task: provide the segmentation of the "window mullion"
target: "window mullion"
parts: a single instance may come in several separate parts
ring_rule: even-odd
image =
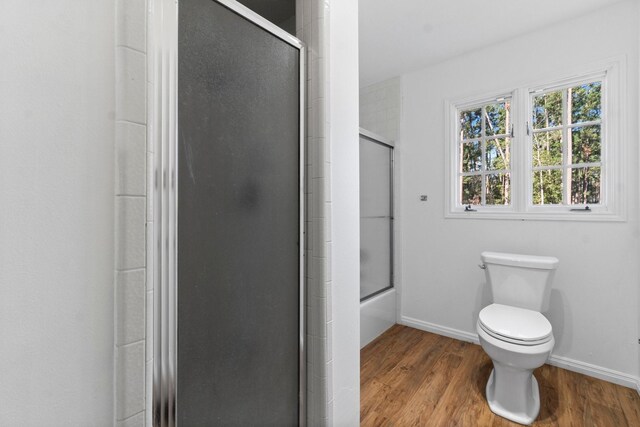
[[[515,93],[514,111],[513,122],[521,125],[516,127],[514,138],[520,143],[512,145],[513,149],[512,178],[512,194],[517,193],[516,197],[512,197],[512,200],[515,204],[516,209],[520,211],[525,211],[529,203],[532,183],[530,170],[532,165],[529,157],[532,150],[532,143],[533,133],[531,132],[527,136],[527,131],[531,115],[531,103],[529,91],[525,89],[518,89]]]
[[[568,89],[562,89],[562,153],[563,175],[563,204],[568,205],[570,204],[571,196],[571,181],[570,164],[571,148],[569,144],[569,140],[570,134],[568,120],[569,122],[568,103]]]
[[[482,105],[481,114],[481,172],[481,206],[486,206],[486,170],[487,172],[486,163],[486,126],[485,121],[486,107]]]

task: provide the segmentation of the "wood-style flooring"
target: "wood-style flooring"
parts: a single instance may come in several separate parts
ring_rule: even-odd
[[[381,336],[361,350],[361,426],[519,426],[492,413],[485,400],[485,387],[493,365],[480,346],[399,325],[395,325]],[[640,426],[640,398],[636,390],[620,386],[545,364],[534,373],[540,386],[541,411],[533,426],[596,426],[607,427]]]

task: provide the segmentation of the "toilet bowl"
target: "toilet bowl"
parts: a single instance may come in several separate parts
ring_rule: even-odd
[[[486,387],[486,397],[491,411],[500,416],[521,424],[530,425],[537,417],[540,410],[539,387],[532,371],[544,364],[551,352],[555,343],[550,324],[539,312],[496,304],[492,304],[481,311],[477,324],[477,330],[482,348],[492,360],[494,366]],[[519,323],[521,328],[513,327]]]
[[[502,253],[482,252],[482,258],[487,280],[493,294],[493,303],[482,309],[478,317],[476,328],[482,348],[492,360],[493,366],[486,388],[486,397],[490,408],[495,414],[521,424],[529,425],[537,418],[540,409],[539,386],[533,374],[534,370],[544,364],[553,349],[555,342],[550,322],[540,312],[547,306],[551,280],[558,263],[557,258]]]

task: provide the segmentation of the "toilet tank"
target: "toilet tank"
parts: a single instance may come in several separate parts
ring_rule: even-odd
[[[524,308],[540,312],[548,309],[551,284],[555,271],[559,263],[558,259],[553,257],[491,252],[482,252],[481,257],[485,270],[486,279],[490,286],[494,303]]]

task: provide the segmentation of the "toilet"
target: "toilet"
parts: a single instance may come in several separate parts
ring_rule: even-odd
[[[483,252],[481,256],[483,268],[492,293],[493,303],[480,311],[477,322],[477,331],[482,348],[492,360],[493,366],[486,388],[486,397],[491,411],[500,416],[520,424],[529,425],[537,418],[540,408],[540,401],[538,384],[532,372],[544,364],[551,352],[555,343],[551,323],[540,313],[548,309],[550,285],[559,262],[557,258],[551,257],[489,252]]]

